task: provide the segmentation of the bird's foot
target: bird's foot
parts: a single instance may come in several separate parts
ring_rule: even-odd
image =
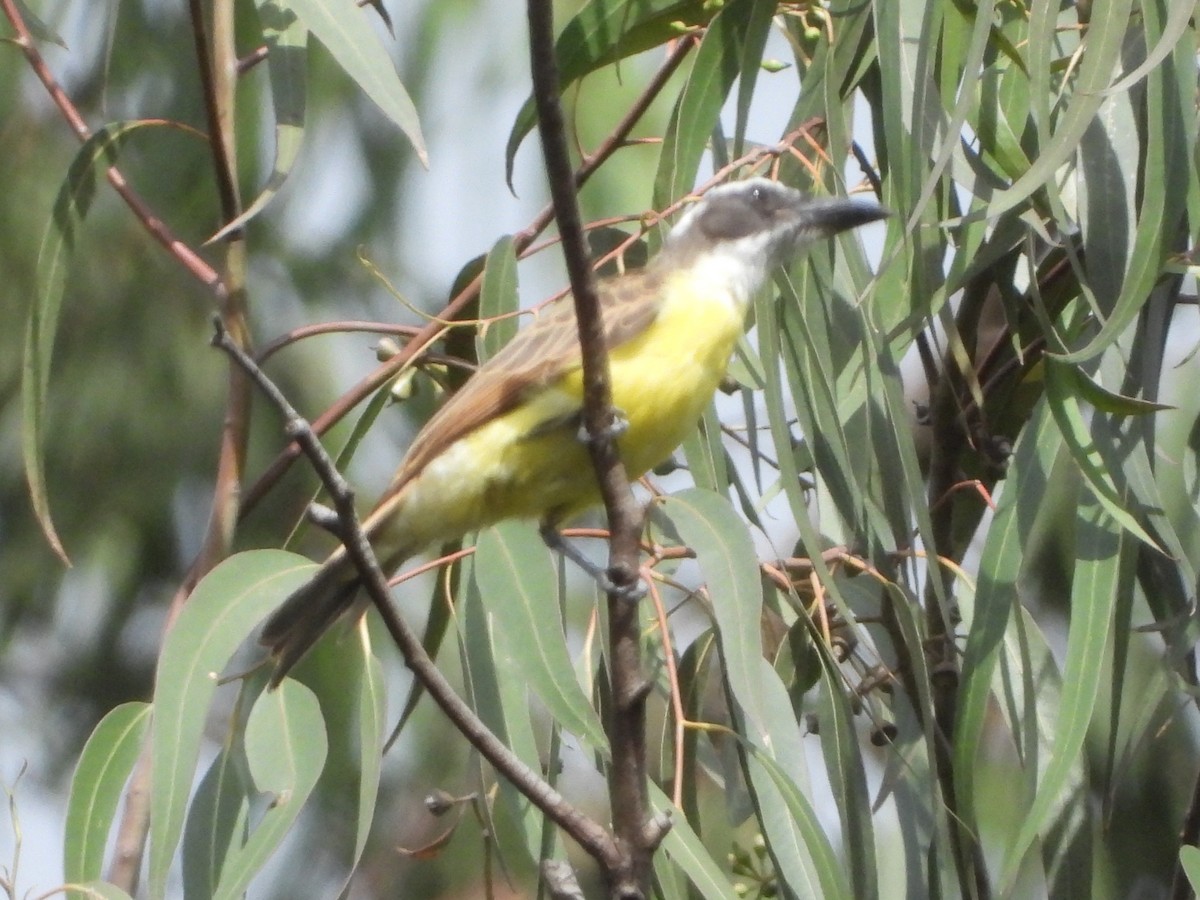
[[[612,419],[608,426],[599,432],[594,434],[587,429],[586,424],[581,424],[578,433],[578,440],[585,446],[608,440],[616,440],[626,433],[629,427],[629,421],[623,410],[613,407],[612,414]]]
[[[635,579],[631,583],[619,584],[613,580],[609,569],[596,564],[580,551],[578,547],[569,541],[552,525],[544,524],[540,528],[540,533],[544,542],[550,549],[563,555],[588,574],[605,593],[615,595],[628,602],[637,602],[645,596],[646,590],[640,579]]]

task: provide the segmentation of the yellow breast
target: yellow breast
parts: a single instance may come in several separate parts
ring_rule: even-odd
[[[570,419],[582,406],[582,373],[577,369],[527,399],[518,407],[470,433],[446,449],[408,486],[402,512],[391,526],[411,544],[422,546],[511,517],[567,517],[598,502],[599,497],[589,453],[580,439],[578,421]],[[743,325],[743,299],[720,283],[693,274],[672,276],[663,286],[662,307],[651,326],[609,353],[613,401],[629,423],[618,443],[629,477],[635,479],[668,457],[693,430],[722,377]],[[561,427],[547,428],[546,422],[561,421]]]
[[[662,310],[654,322],[642,335],[616,349],[610,356],[614,405],[625,414],[630,427],[619,443],[630,477],[638,477],[668,457],[693,430],[726,370],[732,352],[743,327],[743,309],[737,299],[696,278],[679,275],[667,283]]]

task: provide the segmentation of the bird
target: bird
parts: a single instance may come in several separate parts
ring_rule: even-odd
[[[836,197],[814,197],[761,176],[711,188],[683,214],[647,265],[597,283],[609,361],[612,401],[622,425],[616,444],[628,475],[634,480],[666,460],[693,430],[723,378],[754,297],[774,271],[812,242],[886,217],[888,211],[873,201]],[[395,571],[412,555],[507,519],[540,519],[543,536],[557,535],[558,525],[601,501],[582,426],[582,364],[573,302],[566,298],[546,308],[465,382],[423,426],[363,527],[385,572]],[[268,618],[259,637],[274,664],[270,685],[275,688],[325,631],[350,610],[362,608],[358,571],[342,546]]]

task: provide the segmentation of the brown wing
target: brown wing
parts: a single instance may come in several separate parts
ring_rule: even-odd
[[[529,392],[550,384],[581,365],[574,305],[568,296],[541,312],[533,324],[522,330],[463,385],[428,422],[414,440],[402,466],[380,502],[380,506],[452,443],[517,405]],[[640,332],[652,322],[659,304],[647,301],[656,296],[662,279],[655,271],[645,269],[600,282],[597,287],[601,306],[607,347],[612,350]]]

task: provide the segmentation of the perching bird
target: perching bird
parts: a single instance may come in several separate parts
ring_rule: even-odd
[[[666,459],[694,428],[722,379],[753,299],[773,270],[809,243],[886,216],[876,203],[838,198],[813,198],[762,177],[716,187],[684,214],[647,267],[598,283],[611,375],[612,403],[627,424],[617,443],[629,478],[636,478]],[[485,364],[442,407],[417,435],[392,482],[363,526],[385,571],[393,571],[414,553],[509,518],[539,518],[550,529],[600,500],[588,449],[581,440],[582,373],[574,306],[568,299],[550,307]],[[357,604],[358,576],[343,547],[331,554],[312,580],[294,592],[266,623],[260,639],[274,657],[273,687],[335,621]]]

